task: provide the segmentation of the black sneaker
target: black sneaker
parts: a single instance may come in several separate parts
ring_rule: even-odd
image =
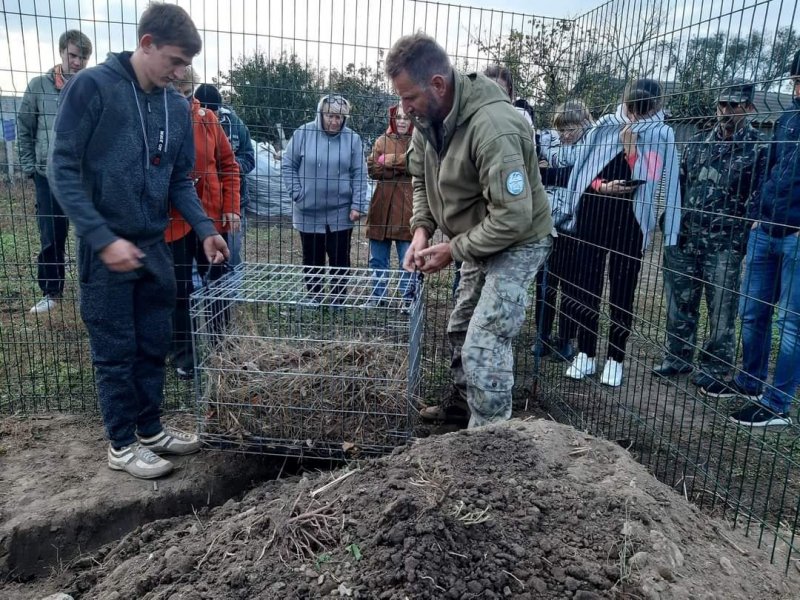
[[[693,375],[691,379],[691,383],[697,387],[706,387],[719,379],[714,377],[713,377],[703,370],[699,370]]]
[[[765,407],[759,404],[751,404],[731,414],[728,419],[734,423],[747,427],[792,426],[792,421],[787,413],[776,413]]]
[[[716,380],[707,386],[703,386],[698,389],[699,394],[712,398],[731,398],[738,397],[746,399],[756,403],[760,402],[762,398],[762,394],[748,391],[741,386],[734,380],[730,382],[724,382]]]

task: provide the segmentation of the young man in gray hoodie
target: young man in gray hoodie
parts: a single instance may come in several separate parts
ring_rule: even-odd
[[[171,255],[164,240],[169,204],[174,205],[197,232],[210,262],[219,263],[229,256],[226,244],[202,210],[189,175],[195,155],[189,105],[169,84],[182,78],[185,70],[203,44],[190,16],[179,6],[151,3],[139,19],[137,51],[109,55],[105,63],[77,74],[63,90],[51,146],[48,173],[56,197],[75,226],[79,238],[80,310],[89,334],[101,410],[109,442],[108,467],[142,478],[155,478],[172,471],[172,464],[160,454],[188,454],[200,450],[197,436],[164,426],[160,421],[166,359],[171,337],[171,318],[177,293]]]

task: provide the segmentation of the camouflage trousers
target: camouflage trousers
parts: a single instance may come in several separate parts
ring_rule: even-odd
[[[731,373],[735,364],[735,329],[743,254],[738,250],[709,248],[686,250],[670,245],[664,252],[664,289],[667,305],[667,337],[666,341],[667,361],[674,361],[676,366],[686,363],[692,363],[697,345],[697,332],[701,299],[704,292],[708,313],[708,335],[698,357],[698,366],[704,372],[714,377],[724,379]]]
[[[514,383],[512,341],[518,335],[525,320],[530,284],[550,253],[553,239],[549,236],[543,240],[510,248],[479,262],[464,262],[461,268],[461,278],[457,293],[456,303],[449,320],[447,331],[452,353],[451,368],[455,386],[465,397],[471,413],[469,428],[509,419],[511,415],[513,382]]]

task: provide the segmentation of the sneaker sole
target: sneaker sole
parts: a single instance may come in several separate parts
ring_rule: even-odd
[[[185,450],[179,449],[165,448],[154,446],[150,446],[141,442],[142,447],[147,449],[159,456],[167,455],[174,456],[184,456],[198,453],[201,449],[200,445]]]
[[[768,421],[757,423],[737,420],[729,417],[729,421],[736,424],[744,427],[753,428],[782,427],[792,426],[792,418],[775,418]]]
[[[710,392],[702,388],[698,388],[698,394],[709,398],[724,399],[736,398],[740,396],[744,398],[751,399],[751,396],[742,396],[735,392]]]
[[[153,479],[161,477],[170,473],[173,471],[174,466],[171,463],[168,468],[165,468],[158,471],[137,473],[132,470],[124,468],[125,466],[108,461],[108,467],[112,470],[119,471],[123,471],[138,479]]]

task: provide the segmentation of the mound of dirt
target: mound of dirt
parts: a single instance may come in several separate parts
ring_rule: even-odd
[[[248,493],[244,498],[193,516],[158,521],[144,526],[62,573],[61,589],[77,598],[117,600],[360,598],[385,600],[460,598],[575,599],[624,598],[700,600],[789,597],[781,573],[750,540],[705,515],[651,476],[620,447],[550,421],[515,422],[419,440],[389,456],[337,471],[266,483]]]

